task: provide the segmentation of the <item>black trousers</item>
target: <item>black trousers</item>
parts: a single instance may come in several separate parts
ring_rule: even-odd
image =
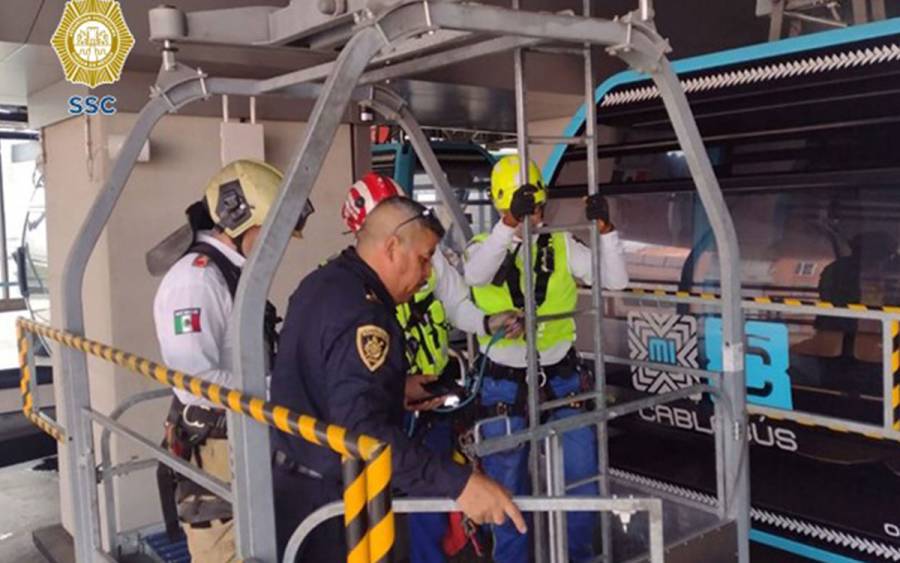
[[[273,469],[274,499],[279,562],[283,558],[285,550],[292,534],[300,523],[314,511],[328,503],[342,499],[341,484],[287,472],[276,465]],[[347,554],[343,520],[342,515],[324,522],[313,529],[301,546],[296,561],[301,562],[345,563]]]

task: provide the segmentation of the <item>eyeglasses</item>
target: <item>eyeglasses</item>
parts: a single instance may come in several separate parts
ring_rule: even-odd
[[[444,238],[445,230],[433,209],[420,206],[421,208],[417,213],[398,224],[393,231],[391,235],[396,235],[403,227],[415,221],[423,221],[426,228],[427,228],[440,238]]]

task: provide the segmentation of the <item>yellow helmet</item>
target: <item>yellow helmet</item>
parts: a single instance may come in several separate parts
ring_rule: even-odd
[[[510,207],[513,195],[521,186],[519,177],[520,167],[519,157],[514,155],[504,157],[494,165],[491,176],[491,194],[493,203],[496,209],[501,212],[507,211]],[[535,196],[535,202],[540,205],[547,200],[547,194],[542,180],[541,173],[534,161],[529,161],[528,172],[528,183],[539,188]]]
[[[269,210],[276,200],[284,175],[276,168],[262,161],[244,159],[232,162],[225,166],[211,179],[206,188],[205,195],[206,203],[212,220],[224,233],[233,238],[238,237],[252,227],[262,225]]]

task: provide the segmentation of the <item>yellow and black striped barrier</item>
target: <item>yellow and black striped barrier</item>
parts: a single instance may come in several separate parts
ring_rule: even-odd
[[[749,298],[744,298],[742,302],[766,305],[780,305],[798,307],[814,307],[822,309],[837,309],[864,312],[879,312],[893,314],[900,314],[900,306],[883,306],[860,304],[849,304],[840,306],[828,301],[809,299],[801,299],[792,297],[770,296],[757,296]],[[658,289],[626,288],[623,292],[641,296],[650,296],[692,298],[714,301],[720,299],[720,295],[710,292],[675,291]]]
[[[60,442],[65,442],[65,434],[59,426],[39,411],[35,413],[34,404],[34,398],[31,391],[31,377],[37,377],[36,373],[32,374],[28,363],[29,345],[29,340],[25,330],[17,323],[16,329],[19,355],[20,373],[20,391],[22,398],[22,411],[26,418],[41,430]]]
[[[891,357],[892,394],[893,429],[900,432],[900,323],[896,322],[890,323],[891,329],[891,340],[892,344]]]
[[[26,332],[34,333],[69,347],[103,359],[165,385],[188,392],[196,396],[322,447],[327,447],[342,456],[344,471],[344,492],[346,536],[348,540],[348,563],[379,562],[388,561],[395,537],[394,514],[391,505],[391,450],[390,445],[368,436],[355,434],[339,426],[327,424],[309,416],[297,413],[285,407],[191,376],[144,358],[77,335],[72,334],[20,317],[17,321],[20,359],[23,371],[23,380],[28,376]]]

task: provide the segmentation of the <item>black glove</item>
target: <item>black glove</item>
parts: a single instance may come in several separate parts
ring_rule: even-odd
[[[610,214],[607,200],[601,194],[596,194],[586,197],[586,205],[585,214],[588,221],[593,221],[602,220],[605,224],[610,224]]]
[[[536,211],[537,207],[535,200],[535,195],[538,191],[537,187],[529,184],[523,186],[514,193],[510,205],[510,212],[516,220],[521,221],[527,216],[531,215]]]

